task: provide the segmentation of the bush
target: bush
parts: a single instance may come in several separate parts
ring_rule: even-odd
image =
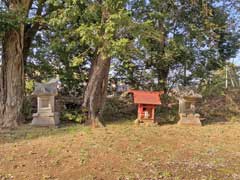
[[[61,112],[60,120],[65,121],[73,121],[79,123],[84,123],[85,121],[85,114],[84,114],[79,110],[80,111],[74,110],[65,110],[62,114]]]
[[[240,121],[240,100],[239,96],[240,90],[238,89],[234,89],[236,90],[226,90],[224,91],[224,95],[218,95],[206,97],[203,99],[199,107],[200,111],[200,112],[205,119],[206,117],[207,122],[229,121]]]
[[[21,109],[22,115],[23,115],[25,120],[28,121],[32,119],[32,109],[33,111],[32,102],[32,97],[30,96],[26,96],[28,97],[24,97],[23,103],[22,110]]]
[[[156,111],[156,119],[161,123],[175,123],[179,120],[178,111],[178,101],[175,97],[171,96],[169,96],[166,94],[165,94],[161,96],[161,100],[162,104],[161,106],[157,106]]]
[[[118,97],[110,97],[112,98],[107,98],[107,100],[103,109],[102,118],[103,120],[108,121],[113,121],[125,119],[131,119],[136,118],[137,112],[137,106],[129,99],[123,98],[125,99],[121,99]]]
[[[34,88],[34,80],[26,80],[25,83],[25,91],[27,95],[29,95],[33,92]]]

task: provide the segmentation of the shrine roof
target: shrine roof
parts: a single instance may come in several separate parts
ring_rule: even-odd
[[[137,104],[145,104],[160,105],[161,103],[160,95],[164,93],[163,91],[151,91],[135,90],[129,90],[128,93],[133,94],[134,103]]]
[[[56,96],[58,93],[57,84],[58,86],[57,82],[50,82],[52,81],[45,83],[35,83],[35,89],[33,93],[33,95],[42,96]]]

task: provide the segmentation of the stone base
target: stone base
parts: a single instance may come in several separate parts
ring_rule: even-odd
[[[179,116],[180,116],[180,120],[178,121],[178,125],[186,125],[201,126],[202,124],[200,119],[200,115],[198,114],[188,114],[180,113]]]
[[[55,126],[59,124],[60,122],[59,117],[59,113],[49,113],[48,117],[46,114],[42,115],[42,114],[37,113],[33,115],[33,119],[31,125],[36,126]]]

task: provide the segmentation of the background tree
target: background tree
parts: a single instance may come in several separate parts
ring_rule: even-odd
[[[208,1],[204,2],[200,1],[160,1],[152,0],[148,1],[140,0],[136,0],[131,2],[131,7],[135,20],[140,22],[149,20],[153,22],[153,27],[156,33],[162,35],[157,39],[153,36],[147,36],[144,34],[138,39],[139,43],[137,43],[138,49],[142,51],[142,56],[138,56],[138,63],[130,66],[135,67],[135,73],[138,68],[144,67],[147,74],[158,82],[154,88],[157,89],[166,89],[170,87],[172,83],[180,83],[185,85],[191,82],[192,79],[206,79],[211,71],[222,67],[228,58],[224,56],[236,56],[238,34],[229,23],[234,21],[229,19],[230,13],[224,10],[220,6],[216,6],[217,2]],[[131,72],[126,76],[129,76],[132,80]],[[143,81],[146,78],[142,77]]]
[[[79,54],[78,59],[82,58],[89,63],[89,68],[88,83],[84,95],[84,101],[83,105],[86,109],[88,113],[87,124],[92,124],[95,126],[101,126],[102,124],[99,119],[103,105],[104,105],[107,91],[109,69],[110,69],[111,60],[119,57],[128,54],[132,46],[133,48],[133,36],[140,28],[132,20],[131,14],[127,8],[127,1],[116,1],[112,0],[102,1],[98,1],[80,1],[82,2],[70,1],[65,3],[64,10],[57,10],[55,13],[55,18],[51,18],[51,23],[56,26],[56,24],[61,27],[64,24],[71,33],[77,36],[83,47],[86,47],[86,52],[92,52],[90,53]],[[71,24],[76,21],[80,20],[81,18],[82,20],[78,27],[72,26]],[[80,5],[87,7],[84,9],[76,9]],[[63,17],[60,20],[59,17]]]

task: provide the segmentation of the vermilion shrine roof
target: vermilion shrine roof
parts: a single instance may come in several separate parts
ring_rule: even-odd
[[[156,91],[152,92],[152,91],[134,90],[130,90],[127,92],[133,94],[134,103],[137,104],[144,104],[159,105],[161,104],[160,95],[164,93],[163,91]]]

